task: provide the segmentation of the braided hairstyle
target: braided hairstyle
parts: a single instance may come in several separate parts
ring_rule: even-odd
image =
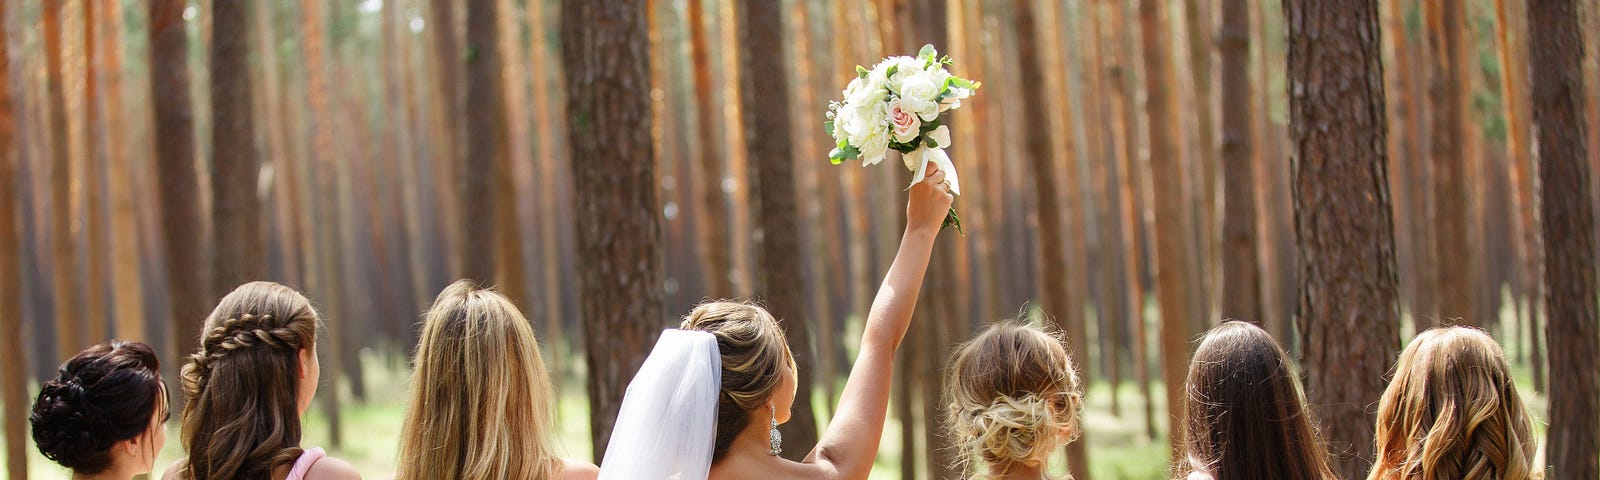
[[[79,353],[61,365],[57,376],[43,384],[29,417],[36,446],[45,457],[80,474],[91,475],[104,472],[112,466],[111,450],[119,442],[137,438],[152,431],[152,417],[160,411],[164,423],[167,410],[157,354],[148,345],[137,342],[114,341],[108,344],[98,344]]]
[[[300,351],[314,351],[320,319],[309,300],[294,289],[271,282],[253,282],[242,285],[224,297],[206,320],[198,349],[181,369],[182,387],[187,400],[183,416],[182,442],[190,454],[178,473],[179,479],[206,480],[221,479],[266,480],[274,468],[294,462],[302,452],[299,446],[302,430],[299,407]]]

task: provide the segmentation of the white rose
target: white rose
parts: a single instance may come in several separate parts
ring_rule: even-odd
[[[905,80],[901,87],[900,94],[903,108],[916,114],[924,121],[933,121],[939,113],[939,103],[935,101],[941,90],[942,83],[936,81],[936,75],[926,71],[922,71],[913,75]]]
[[[918,115],[903,108],[903,99],[896,98],[889,101],[887,117],[891,127],[894,140],[900,143],[909,143],[919,135],[922,122]]]
[[[887,58],[874,67],[873,74],[884,81],[884,84],[892,91],[899,93],[904,81],[922,70],[921,62],[912,57],[900,56]],[[891,76],[887,75],[889,67],[895,67],[895,74]]]
[[[862,105],[858,105],[842,110],[851,110],[848,114],[841,112],[841,115],[849,115],[851,121],[846,127],[846,138],[850,144],[862,150],[868,141],[868,137],[880,133],[887,139],[886,117],[887,113],[884,103],[871,103]]]

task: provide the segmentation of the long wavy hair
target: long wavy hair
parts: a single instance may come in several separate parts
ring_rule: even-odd
[[[1061,334],[1019,321],[1002,321],[986,327],[973,339],[957,348],[946,371],[944,422],[957,453],[955,463],[967,476],[977,475],[980,464],[992,475],[1020,466],[1043,468],[1050,455],[1080,436],[1083,429],[1080,417],[1083,404],[1083,387]]]
[[[532,328],[513,303],[503,295],[462,280],[444,288],[426,314],[414,358],[414,367],[398,453],[397,480],[417,480],[458,478],[483,479],[547,479],[560,472],[562,463],[553,443],[553,388]]]
[[[795,361],[780,323],[767,310],[755,304],[736,301],[714,301],[700,304],[680,322],[680,329],[704,331],[715,335],[722,361],[721,378],[713,462],[719,461],[727,454],[733,442],[751,421],[751,411],[762,408],[781,383],[784,368],[795,369]]]
[[[1475,479],[1516,480],[1544,478],[1542,473],[1531,469],[1536,447],[1529,416],[1512,379],[1502,348],[1485,332],[1467,327],[1438,327],[1419,334],[1401,354],[1392,379],[1381,400],[1376,423],[1376,461],[1368,480],[1416,480]]]
[[[1204,337],[1192,358],[1186,382],[1186,393],[1181,450],[1182,454],[1174,466],[1175,478],[1320,480],[1337,478],[1328,466],[1325,450],[1318,438],[1315,424],[1307,407],[1297,375],[1284,351],[1266,331],[1248,322],[1229,321],[1212,328]]]
[[[299,393],[300,351],[314,349],[320,322],[318,314],[308,299],[289,287],[270,282],[250,282],[225,295],[205,322],[199,347],[181,369],[181,384],[187,400],[183,416],[182,441],[189,454],[177,477],[186,480],[267,480],[275,468],[293,463],[300,455],[302,427],[298,405]]]

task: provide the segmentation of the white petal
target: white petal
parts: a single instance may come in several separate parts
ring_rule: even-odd
[[[938,148],[942,149],[951,145],[951,139],[949,130],[947,126],[942,125],[927,134],[927,138],[935,142]]]
[[[940,170],[946,174],[946,182],[949,184],[951,192],[955,195],[960,195],[960,187],[956,169],[947,154],[943,148],[929,149],[930,151],[924,156],[926,158],[939,166]]]

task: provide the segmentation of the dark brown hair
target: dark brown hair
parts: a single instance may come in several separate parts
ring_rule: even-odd
[[[1305,405],[1299,381],[1283,350],[1267,332],[1249,322],[1229,321],[1212,328],[1201,342],[1191,362],[1186,383],[1187,397],[1183,425],[1182,454],[1175,463],[1176,479],[1195,473],[1220,480],[1241,479],[1335,479],[1327,464],[1325,451],[1318,438],[1314,422]]]
[[[159,369],[159,359],[149,345],[137,342],[113,341],[108,344],[98,344],[78,353],[60,366],[57,377],[44,383],[31,411],[32,435],[37,447],[45,457],[78,473],[89,475],[101,473],[111,466],[111,449],[117,442],[132,439],[151,431],[151,418],[157,411],[166,412],[166,401]]]
[[[300,456],[301,421],[298,409],[300,349],[314,349],[319,318],[308,299],[291,288],[271,282],[253,282],[242,285],[223,298],[205,322],[200,347],[182,368],[181,379],[187,401],[183,416],[182,442],[190,454],[177,475],[182,479],[207,480],[267,480],[273,468],[291,463]]]
[[[783,367],[796,368],[783,331],[774,317],[760,306],[744,302],[718,301],[704,303],[696,307],[680,324],[681,329],[704,331],[715,335],[722,361],[721,384],[713,461],[720,461],[728,451],[733,441],[751,421],[749,411],[761,408],[780,383]]]

